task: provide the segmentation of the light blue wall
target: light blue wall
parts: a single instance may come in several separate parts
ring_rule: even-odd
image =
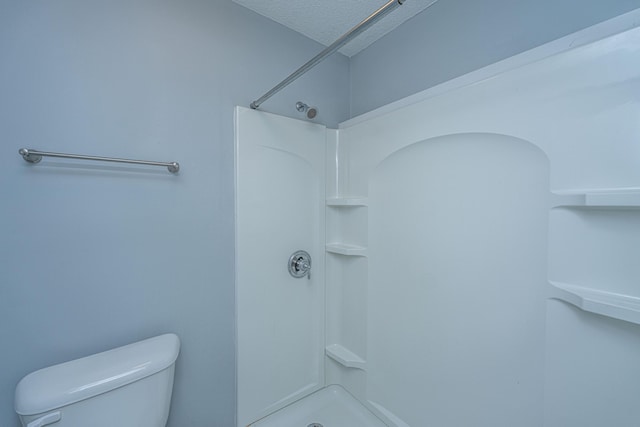
[[[11,427],[19,424],[13,413],[13,388],[24,374],[43,367],[172,330],[182,338],[182,351],[177,367],[170,426],[233,426],[234,413],[234,251],[233,106],[248,104],[321,49],[317,44],[226,0],[100,0],[0,0],[0,362],[0,426]],[[264,109],[297,117],[294,104],[299,99],[320,107],[320,120],[333,126],[348,115],[348,59],[337,55],[264,105]],[[27,165],[16,152],[21,148],[181,162],[182,172],[174,177],[164,169],[77,164],[67,160],[45,160],[38,166]]]
[[[640,0],[481,0],[441,0],[351,59],[351,114],[355,116],[506,58],[639,7]]]

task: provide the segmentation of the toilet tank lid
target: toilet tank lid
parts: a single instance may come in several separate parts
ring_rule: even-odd
[[[161,371],[173,365],[179,353],[180,345],[179,338],[174,334],[166,334],[121,347],[42,369],[27,375],[18,383],[15,394],[15,411],[21,415],[32,415],[42,413],[92,397],[136,381]]]

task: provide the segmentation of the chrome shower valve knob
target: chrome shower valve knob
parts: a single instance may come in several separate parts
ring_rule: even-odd
[[[310,280],[311,260],[311,256],[306,251],[300,250],[293,253],[290,257],[288,263],[288,269],[290,274],[295,278],[301,278],[307,276]]]

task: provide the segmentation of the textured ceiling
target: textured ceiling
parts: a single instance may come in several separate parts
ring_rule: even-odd
[[[388,0],[233,0],[233,1],[298,32],[327,46],[333,42],[385,4]],[[351,57],[410,18],[427,8],[438,0],[406,0],[404,4],[389,13],[367,30],[352,40],[338,51]]]

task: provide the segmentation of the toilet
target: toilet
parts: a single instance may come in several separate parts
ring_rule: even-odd
[[[39,427],[51,425],[59,427],[165,427],[168,418],[173,384],[175,362],[179,354],[180,342],[176,334],[166,334],[104,352],[42,369],[27,375],[18,383],[15,393],[15,410],[19,416],[23,427]]]

